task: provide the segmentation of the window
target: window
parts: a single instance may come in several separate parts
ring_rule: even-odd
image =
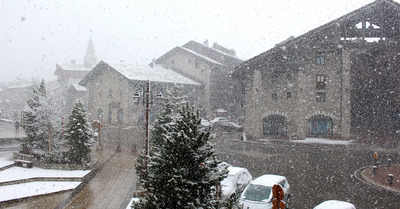
[[[117,123],[122,123],[123,121],[123,110],[121,109],[119,109],[117,113]]]
[[[113,90],[109,89],[109,97],[112,97],[112,91]]]
[[[278,94],[276,93],[272,93],[272,96],[271,94],[272,99],[276,100],[278,98]]]
[[[271,78],[273,82],[274,80],[274,82],[277,81],[278,77],[278,75],[277,74],[273,74]]]
[[[292,97],[291,92],[287,92],[287,98],[291,98]]]
[[[174,65],[175,61],[174,63],[174,60],[171,60],[171,65]]]
[[[190,64],[191,63],[191,59],[188,59],[188,63]]]
[[[108,123],[110,123],[111,125],[112,119],[112,110],[109,110],[108,115]]]
[[[324,92],[316,92],[316,101],[319,102],[325,102],[326,98],[326,93]]]
[[[320,65],[324,65],[325,63],[325,57],[323,56],[317,56],[316,61],[317,64]]]
[[[200,67],[200,61],[196,59],[195,63],[195,67],[198,68]]]
[[[324,75],[316,75],[316,89],[324,89],[326,86],[326,76]]]

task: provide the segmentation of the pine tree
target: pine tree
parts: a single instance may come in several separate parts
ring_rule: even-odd
[[[211,138],[210,133],[201,131],[199,114],[187,105],[180,110],[177,114],[170,114],[171,121],[163,124],[159,124],[162,130],[159,135],[152,137],[160,142],[153,144],[150,154],[147,160],[147,173],[143,173],[140,166],[137,167],[137,172],[145,190],[144,196],[139,203],[135,205],[135,208],[212,208],[215,201],[212,194],[215,187],[225,176],[225,172],[218,170],[218,161],[212,145],[208,142]],[[143,164],[145,159],[141,159]]]
[[[66,128],[66,135],[67,143],[69,147],[69,150],[67,154],[70,162],[76,164],[84,164],[90,162],[90,148],[88,144],[89,140],[90,132],[90,128],[87,122],[87,115],[82,103],[78,102],[75,103]]]
[[[58,139],[57,135],[61,134],[61,109],[58,104],[52,97],[48,96],[45,85],[44,80],[42,80],[38,88],[33,88],[33,92],[34,94],[33,98],[27,101],[28,108],[23,111],[22,116],[22,127],[23,127],[28,139],[28,145],[30,148],[35,147],[52,150],[53,148],[58,146]]]

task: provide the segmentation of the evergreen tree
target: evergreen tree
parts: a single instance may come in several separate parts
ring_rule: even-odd
[[[34,94],[33,98],[27,101],[28,108],[23,111],[22,116],[22,127],[23,127],[28,139],[27,143],[30,148],[35,147],[52,150],[53,147],[57,147],[58,143],[57,139],[58,139],[57,135],[61,134],[61,108],[54,99],[48,96],[45,85],[44,80],[42,80],[38,88],[33,88],[33,92]]]
[[[87,121],[87,115],[82,103],[78,102],[75,103],[66,128],[66,135],[67,143],[69,147],[68,155],[68,159],[71,163],[78,164],[84,164],[90,162],[90,148],[88,144],[89,140],[90,132],[90,127]]]
[[[201,131],[200,120],[198,112],[186,105],[177,113],[168,115],[171,121],[163,124],[158,124],[161,130],[159,135],[154,134],[152,140],[157,139],[159,143],[154,143],[147,160],[148,165],[145,174],[140,166],[137,167],[137,172],[143,185],[145,192],[139,203],[135,205],[135,208],[213,208],[216,201],[213,199],[214,189],[226,175],[226,170],[225,172],[218,169],[218,161],[212,145],[208,142],[211,138],[210,133]],[[141,159],[142,163],[147,159]]]

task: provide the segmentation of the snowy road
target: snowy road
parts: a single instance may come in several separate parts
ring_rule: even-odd
[[[342,142],[336,144],[322,143],[296,143],[285,141],[246,141],[248,142],[227,140],[216,143],[216,149],[223,160],[233,165],[246,167],[254,177],[269,173],[287,176],[290,184],[292,197],[290,201],[290,208],[295,209],[312,208],[322,201],[330,199],[337,199],[352,202],[358,208],[400,208],[399,195],[358,181],[354,176],[354,172],[358,169],[362,167],[371,165],[373,160],[373,153],[377,150],[383,162],[391,155],[394,163],[400,163],[398,151],[394,149],[386,149],[378,146],[365,144],[351,143],[347,144]]]

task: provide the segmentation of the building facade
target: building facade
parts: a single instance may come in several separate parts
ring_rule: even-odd
[[[242,62],[236,55],[235,51],[221,46],[216,43],[211,46],[208,45],[208,41],[206,41],[202,44],[194,41],[190,41],[182,46],[176,47],[155,60],[156,63],[181,74],[198,82],[204,85],[205,96],[204,99],[199,99],[200,108],[202,109],[202,117],[210,117],[213,111],[221,108],[226,110],[231,113],[236,112],[235,107],[229,101],[231,101],[232,89],[233,89],[230,75],[234,68],[236,66]]]
[[[390,0],[378,0],[372,3],[295,38],[292,38],[257,56],[244,62],[235,69],[234,76],[237,81],[241,83],[241,92],[243,96],[240,105],[244,108],[242,112],[245,117],[245,130],[248,138],[292,138],[303,139],[309,136],[320,136],[345,139],[386,138],[398,137],[396,133],[399,129],[399,70],[398,65],[399,61],[400,13],[399,4]]]
[[[113,143],[117,138],[121,138],[122,143],[126,146],[132,146],[132,143],[142,144],[136,141],[144,137],[145,113],[146,107],[143,103],[143,92],[146,86],[149,82],[150,92],[150,119],[154,119],[161,107],[160,105],[156,104],[156,96],[160,93],[165,96],[170,91],[177,86],[180,86],[183,101],[187,101],[196,106],[197,98],[203,98],[203,86],[198,83],[175,72],[158,65],[151,65],[139,66],[127,64],[123,62],[115,63],[101,61],[78,83],[87,89],[87,96],[86,101],[89,118],[89,120],[100,120],[104,125],[104,131],[109,132],[108,142]],[[141,98],[136,98],[137,94]]]

